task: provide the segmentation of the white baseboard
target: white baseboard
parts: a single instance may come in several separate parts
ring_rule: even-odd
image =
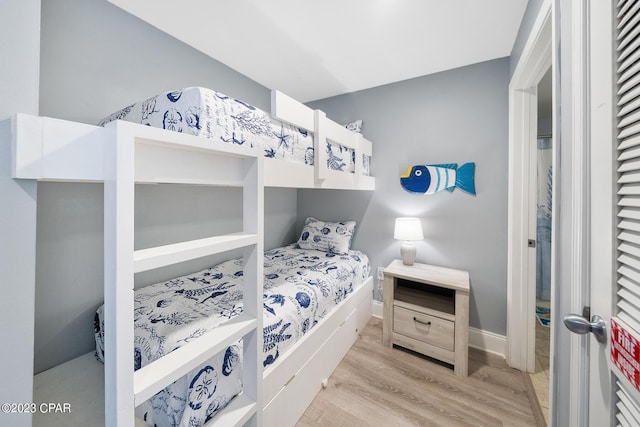
[[[506,336],[501,335],[491,332],[471,327],[469,329],[469,346],[486,352],[498,355],[504,358],[506,354]]]
[[[501,335],[491,332],[471,327],[469,329],[469,346],[486,352],[498,355],[504,358],[506,353],[506,336]],[[372,300],[371,310],[373,317],[382,318],[383,316],[383,303],[380,301]]]
[[[383,315],[383,305],[382,301],[372,300],[371,308],[372,316],[378,318],[382,319]]]

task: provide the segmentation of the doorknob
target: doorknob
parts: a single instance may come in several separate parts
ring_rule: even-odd
[[[574,314],[564,315],[563,321],[566,327],[571,331],[578,334],[585,334],[591,332],[593,333],[597,341],[601,343],[605,343],[607,334],[606,331],[606,323],[599,315],[593,315],[590,322],[585,318],[579,315]]]

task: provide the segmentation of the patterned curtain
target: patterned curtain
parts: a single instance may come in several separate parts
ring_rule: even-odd
[[[551,223],[552,201],[552,138],[539,138],[537,141],[538,165],[537,176],[538,189],[537,204],[536,260],[537,264],[536,269],[536,296],[538,300],[549,301],[550,297],[551,250]]]

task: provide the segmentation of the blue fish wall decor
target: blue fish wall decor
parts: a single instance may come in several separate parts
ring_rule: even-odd
[[[466,163],[459,167],[457,164],[441,164],[410,166],[405,174],[401,175],[400,180],[402,188],[411,193],[422,194],[432,194],[444,190],[451,192],[456,188],[473,195],[476,195],[474,178],[475,168],[475,162]]]

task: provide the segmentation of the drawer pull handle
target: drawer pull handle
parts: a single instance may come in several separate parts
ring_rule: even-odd
[[[295,373],[284,385],[284,387],[288,386],[291,382],[296,376]]]
[[[414,322],[425,325],[429,326],[431,325],[431,321],[426,321],[428,322],[422,321],[420,320],[415,317],[413,317]]]

